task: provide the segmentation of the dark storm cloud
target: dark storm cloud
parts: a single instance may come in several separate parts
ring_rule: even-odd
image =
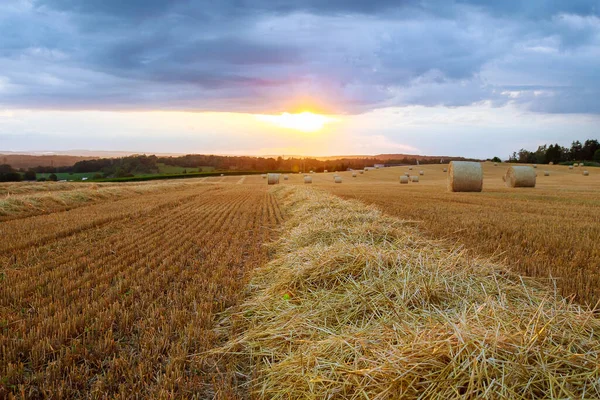
[[[9,0],[0,6],[0,107],[123,109],[172,109],[275,112],[294,106],[300,100],[340,112],[361,112],[380,107],[417,104],[459,106],[485,101],[498,106],[511,102],[536,111],[559,113],[600,113],[600,23],[598,1],[535,1],[525,2],[414,0],[329,1],[239,0],[209,1],[177,0]]]

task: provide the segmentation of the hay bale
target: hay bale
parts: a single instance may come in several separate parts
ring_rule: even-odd
[[[424,171],[422,170],[420,170],[419,173],[419,175],[423,176],[424,175]]]
[[[573,169],[573,165],[570,165],[569,168],[571,171]]]
[[[289,180],[288,175],[284,175],[283,178],[284,180],[288,180],[288,178]]]
[[[529,166],[512,166],[507,169],[506,175],[506,182],[507,186],[512,187],[535,187],[536,181],[536,176],[535,172],[533,168]]]
[[[335,183],[342,183],[342,178],[340,176],[336,176],[334,180]]]
[[[280,176],[279,174],[270,173],[268,174],[267,175],[267,179],[268,185],[270,185],[279,184],[279,180]]]
[[[580,165],[578,163],[574,163],[573,165],[574,167],[578,167]]]
[[[305,176],[304,179],[304,183],[307,184],[311,184],[312,182],[312,177],[310,176]]]
[[[584,170],[583,173],[584,176],[589,176],[589,172],[586,170]]]
[[[267,175],[265,174],[261,174],[261,177],[264,179],[268,178],[267,177]]]
[[[414,168],[412,167],[407,168],[410,170],[411,170]]]
[[[409,180],[408,176],[400,176],[400,184],[408,184],[409,182]]]
[[[353,172],[352,175],[353,178],[356,178],[357,177],[357,173]]]
[[[412,176],[411,178],[411,182],[418,183],[419,181],[419,176]]]
[[[453,161],[449,163],[448,182],[448,190],[452,192],[481,192],[483,185],[483,170],[479,162]]]
[[[220,174],[221,177],[225,177],[224,176],[223,172],[222,174]]]
[[[364,174],[364,171],[363,170],[359,170],[360,175],[361,174]]]
[[[446,173],[447,172],[447,168],[443,168],[443,172]]]
[[[554,164],[551,160],[551,162],[549,162],[549,165],[553,165]]]
[[[405,175],[406,177],[410,177],[410,173],[406,172]]]
[[[537,168],[537,164],[532,164],[533,168]]]
[[[544,176],[550,176],[550,172],[548,171],[544,171]]]
[[[328,173],[328,170],[325,170],[322,172],[327,173]]]
[[[498,163],[496,162],[494,162],[494,166],[498,166]]]

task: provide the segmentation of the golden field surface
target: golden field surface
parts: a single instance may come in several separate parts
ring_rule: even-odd
[[[576,300],[594,305],[600,300],[600,169],[591,167],[569,169],[565,166],[538,165],[536,188],[507,188],[501,178],[511,164],[483,163],[484,175],[483,191],[479,193],[453,193],[447,191],[447,173],[442,172],[447,166],[442,164],[414,166],[410,172],[407,167],[393,167],[369,171],[352,178],[352,172],[337,172],[342,178],[342,184],[333,183],[333,173],[313,174],[313,186],[323,188],[343,198],[356,199],[375,205],[387,213],[400,219],[414,221],[421,231],[434,238],[445,239],[452,245],[463,245],[480,255],[492,256],[508,265],[514,272],[544,279],[552,277],[563,296],[576,296]],[[407,172],[416,176],[420,170],[425,172],[418,183],[399,184],[399,176]],[[301,176],[290,176],[290,182],[301,184]],[[589,171],[589,176],[581,175],[584,169]],[[549,171],[551,176],[544,176],[544,171]]]
[[[369,171],[352,178],[352,172],[337,172],[343,183],[334,184],[333,173],[312,174],[313,185],[303,184],[303,174],[291,174],[271,188],[260,175],[195,178],[186,180],[119,184],[68,183],[0,184],[0,398],[232,398],[247,389],[248,372],[233,365],[233,361],[214,352],[234,334],[240,337],[228,349],[248,349],[245,360],[259,369],[283,368],[273,374],[304,379],[305,364],[277,364],[288,355],[316,369],[303,395],[311,392],[341,397],[320,373],[326,369],[362,396],[358,382],[378,383],[372,390],[384,390],[390,378],[368,346],[379,333],[397,342],[386,321],[373,320],[380,329],[353,337],[316,339],[321,350],[308,362],[309,342],[301,340],[293,350],[286,329],[303,321],[295,315],[320,315],[311,328],[318,338],[335,320],[347,336],[346,323],[335,316],[360,301],[352,324],[371,320],[362,314],[372,306],[359,289],[352,284],[362,278],[370,282],[373,271],[361,270],[361,262],[346,266],[347,259],[383,262],[398,253],[415,265],[427,265],[428,257],[437,260],[436,275],[452,259],[451,286],[420,275],[409,298],[400,286],[390,286],[376,307],[389,318],[403,306],[414,320],[442,304],[461,304],[453,318],[472,311],[471,299],[481,305],[474,314],[494,312],[481,320],[473,337],[487,351],[506,351],[489,343],[485,320],[511,311],[500,332],[489,326],[501,346],[518,348],[522,355],[504,354],[509,362],[529,364],[531,374],[543,374],[552,365],[551,382],[528,382],[527,372],[511,377],[524,385],[521,392],[541,397],[548,387],[567,397],[582,390],[556,381],[561,374],[591,371],[581,382],[595,382],[600,367],[587,365],[596,354],[597,320],[532,285],[531,293],[511,278],[496,289],[494,281],[506,278],[495,269],[508,267],[513,273],[536,277],[552,289],[551,276],[560,294],[591,305],[600,300],[600,171],[589,167],[590,177],[563,166],[539,166],[536,188],[506,188],[501,178],[508,166],[485,163],[483,193],[448,193],[443,165],[414,166],[411,175],[424,171],[419,183],[400,184],[398,178],[409,168],[395,167]],[[256,284],[248,284],[255,270],[274,260],[264,244],[285,236],[272,247],[286,268],[311,261],[316,268],[301,279],[271,270],[260,283],[277,301],[267,305],[253,301]],[[415,365],[443,365],[467,344],[434,324],[431,329],[438,342],[433,353],[424,335],[411,331],[424,349]],[[473,388],[468,374],[484,366],[467,364],[478,356],[458,357],[453,361],[465,363],[455,390],[474,395],[488,389],[512,398],[520,398],[482,380]],[[366,365],[352,380],[345,375],[346,365],[319,365],[320,356],[330,353],[348,357],[343,342],[364,350],[354,364]],[[545,353],[572,339],[574,344],[566,359],[545,364]],[[291,305],[301,291],[311,302],[289,310],[281,304],[282,292]],[[278,385],[253,389],[257,399],[288,390]],[[241,306],[238,319],[232,318],[223,333],[221,312]],[[358,215],[348,230],[357,236],[355,244],[336,223]],[[339,298],[339,279],[347,279],[354,297]],[[428,358],[448,339],[450,352],[433,361]],[[337,299],[335,304],[318,301],[312,286]],[[395,393],[418,393],[416,381],[393,389]],[[528,360],[530,350],[539,345],[541,362]],[[485,308],[493,291],[499,291],[493,311]],[[324,192],[360,203],[329,200]],[[299,187],[313,189],[321,195],[299,194]],[[491,256],[496,268],[477,260]],[[510,334],[514,323],[522,330],[522,336]],[[473,286],[458,288],[472,274]],[[273,341],[273,350],[264,350],[266,337]],[[574,338],[560,336],[571,325]],[[338,249],[329,240],[349,241]],[[318,236],[308,223],[320,222]],[[292,225],[288,225],[288,209],[295,212]],[[388,294],[400,304],[390,309]],[[395,236],[393,245],[386,247],[388,234]],[[388,278],[378,275],[376,281],[385,286]],[[271,332],[261,332],[262,323],[273,327]],[[264,385],[271,384],[269,372],[265,372]],[[521,309],[529,319],[517,321]],[[369,220],[371,225],[363,229],[360,223]],[[390,233],[377,230],[382,223]],[[404,350],[415,347],[408,341]]]
[[[170,191],[146,189],[145,195],[94,203],[69,210],[2,222],[0,252],[0,397],[37,398],[124,398],[207,397],[206,393],[220,392],[228,378],[218,372],[218,364],[204,357],[189,358],[190,354],[201,354],[215,345],[216,336],[212,331],[214,315],[237,302],[247,281],[247,272],[264,262],[267,254],[261,244],[270,238],[282,217],[277,203],[266,187],[222,186],[201,184],[190,185]]]

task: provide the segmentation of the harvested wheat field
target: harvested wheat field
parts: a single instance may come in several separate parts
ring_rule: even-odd
[[[509,166],[503,164],[483,163],[484,179],[482,193],[454,193],[447,191],[447,173],[442,172],[447,165],[423,165],[419,167],[426,172],[418,184],[400,185],[398,179],[409,167],[392,167],[370,172],[342,185],[335,185],[322,175],[315,177],[314,185],[347,199],[357,199],[376,206],[390,215],[415,222],[419,229],[430,238],[443,239],[453,245],[463,245],[475,255],[491,256],[509,267],[515,273],[541,278],[551,286],[556,285],[562,295],[575,297],[577,301],[594,305],[600,300],[600,170],[592,169],[589,176],[584,176],[578,171],[559,165],[545,166],[551,176],[538,175],[535,188],[510,188],[501,180]],[[338,173],[343,177],[351,172]],[[552,277],[556,282],[548,281]]]
[[[441,242],[425,239],[412,224],[386,215],[357,201],[345,201],[318,190],[304,189],[285,189],[279,193],[290,217],[280,238],[272,245],[274,260],[258,270],[251,283],[248,300],[228,312],[222,322],[221,335],[231,338],[223,348],[213,351],[238,360],[239,375],[248,377],[247,387],[252,398],[312,399],[487,398],[598,398],[600,394],[600,321],[592,311],[571,303],[533,280],[520,277],[485,259],[472,258],[459,249],[452,250]]]
[[[262,243],[270,239],[282,218],[277,202],[265,187],[254,187],[187,184],[173,191],[155,190],[120,200],[97,202],[68,211],[62,211],[0,223],[2,238],[0,253],[0,319],[2,326],[0,333],[0,397],[37,398],[169,398],[208,397],[223,386],[228,379],[209,358],[188,356],[208,351],[215,345],[216,335],[212,332],[214,316],[241,299],[250,270],[267,261]]]
[[[399,177],[409,170],[403,167],[372,170],[353,179],[351,171],[337,172],[344,184],[336,184],[331,173],[312,174],[312,185],[305,185],[302,173],[271,186],[260,175],[217,177],[160,183],[60,186],[40,190],[12,184],[9,195],[33,204],[33,196],[45,196],[44,209],[25,206],[5,214],[0,224],[0,322],[0,398],[254,398],[258,399],[535,398],[596,398],[600,396],[600,322],[590,304],[597,298],[600,212],[596,173],[587,177],[561,166],[550,166],[550,177],[538,177],[536,188],[508,188],[501,179],[506,168],[484,165],[483,193],[448,193],[444,165],[426,165],[418,183],[399,184]],[[62,195],[79,192],[84,200],[69,202]]]

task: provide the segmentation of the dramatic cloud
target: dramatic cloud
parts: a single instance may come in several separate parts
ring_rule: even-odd
[[[377,0],[331,1],[237,0],[211,1],[176,0],[4,0],[0,6],[0,107],[52,109],[234,111],[272,113],[310,107],[338,113],[362,113],[381,108],[416,105],[457,107],[485,103],[497,107],[509,104],[535,112],[600,114],[600,22],[598,1],[507,1]]]

